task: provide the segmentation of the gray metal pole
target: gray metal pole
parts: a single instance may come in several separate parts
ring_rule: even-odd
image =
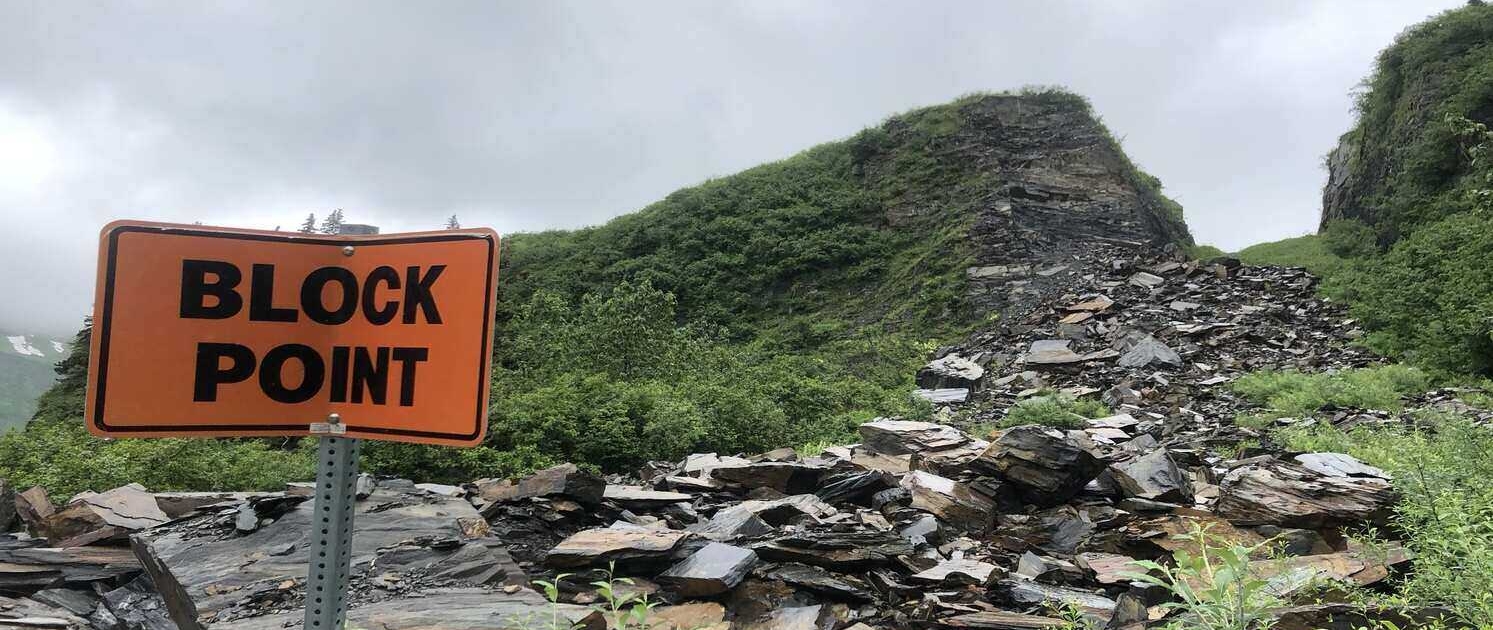
[[[339,437],[321,436],[319,440],[317,461],[316,486],[306,589],[304,630],[343,630],[347,606],[346,597],[350,568],[359,440]]]

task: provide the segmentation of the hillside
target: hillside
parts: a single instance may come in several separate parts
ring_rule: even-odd
[[[1348,301],[1369,331],[1364,343],[1378,352],[1420,364],[1444,374],[1493,376],[1493,193],[1493,23],[1493,7],[1473,2],[1405,30],[1380,56],[1357,98],[1357,119],[1328,157],[1319,234],[1251,247],[1240,253],[1248,262],[1307,266],[1325,276],[1323,287],[1332,297]]]
[[[727,326],[738,339],[763,332],[800,337],[794,332],[833,325],[839,335],[872,322],[893,329],[945,334],[975,321],[1006,301],[980,291],[994,275],[1024,276],[1020,268],[1063,258],[1066,250],[1087,242],[1112,240],[1139,244],[1192,243],[1178,206],[1161,195],[1158,181],[1136,169],[1081,97],[1054,89],[1015,94],[977,95],[896,116],[849,139],[815,147],[789,159],[678,191],[659,202],[595,228],[514,235],[506,245],[503,303],[510,312],[543,290],[573,301],[625,281],[645,281],[676,296],[682,319]]]
[[[67,356],[68,347],[64,341],[40,335],[0,332],[0,383],[0,431],[25,425],[35,410],[35,401],[57,380],[53,365]]]

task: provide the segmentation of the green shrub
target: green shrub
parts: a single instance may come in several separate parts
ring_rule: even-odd
[[[1333,373],[1303,373],[1291,371],[1263,371],[1246,374],[1232,383],[1232,389],[1253,403],[1270,408],[1276,417],[1309,415],[1326,406],[1394,410],[1401,408],[1401,397],[1408,394],[1421,393],[1430,388],[1431,380],[1426,373],[1414,367],[1393,364],[1382,366],[1346,370]]]
[[[1265,547],[1266,543],[1250,546],[1224,543],[1209,535],[1206,528],[1195,525],[1193,531],[1179,538],[1196,541],[1199,550],[1196,555],[1183,548],[1174,552],[1173,564],[1165,565],[1151,561],[1134,561],[1135,565],[1148,571],[1129,574],[1131,579],[1161,587],[1170,592],[1176,600],[1159,605],[1177,616],[1164,627],[1170,630],[1267,630],[1275,624],[1272,610],[1284,603],[1270,591],[1268,582],[1253,574],[1250,564],[1252,558]]]
[[[154,491],[195,490],[282,490],[286,482],[312,479],[314,469],[310,440],[302,440],[302,447],[286,447],[263,440],[153,439],[100,440],[88,433],[81,423],[34,422],[24,431],[16,431],[0,436],[0,477],[21,488],[39,484],[58,501],[85,490],[102,491],[130,483],[139,483]]]
[[[1214,258],[1225,256],[1227,254],[1217,247],[1210,245],[1194,245],[1186,249],[1188,257],[1197,260],[1208,260]]]
[[[1447,414],[1422,414],[1418,419],[1430,429],[1360,428],[1347,433],[1328,427],[1296,428],[1277,431],[1277,439],[1292,450],[1345,452],[1391,473],[1401,498],[1396,507],[1395,527],[1413,554],[1413,570],[1398,595],[1413,605],[1445,605],[1463,621],[1479,628],[1493,627],[1493,457],[1493,433],[1461,417]]]
[[[1087,399],[1077,399],[1068,394],[1059,392],[1035,396],[1019,402],[1008,409],[1005,417],[999,426],[1003,428],[1033,424],[1068,429],[1075,429],[1087,426],[1085,420],[1110,415],[1110,409],[1101,402]]]

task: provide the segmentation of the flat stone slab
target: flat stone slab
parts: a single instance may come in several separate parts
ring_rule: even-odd
[[[660,561],[668,559],[680,542],[690,534],[683,532],[643,530],[592,529],[579,532],[562,541],[548,552],[545,562],[551,566],[558,568],[573,568],[591,566],[605,566],[613,561],[619,564],[631,561]]]
[[[669,586],[677,593],[685,597],[709,597],[729,591],[742,581],[757,563],[757,555],[749,549],[711,542],[658,576],[658,581]]]

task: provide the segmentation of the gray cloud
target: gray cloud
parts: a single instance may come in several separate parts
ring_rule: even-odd
[[[290,229],[308,212],[344,207],[350,219],[397,231],[438,227],[448,214],[505,232],[592,224],[638,208],[678,188],[851,134],[896,112],[982,90],[1060,83],[1088,96],[1137,162],[1161,179],[1184,206],[1198,240],[1231,248],[1308,232],[1315,226],[1322,156],[1350,122],[1350,90],[1368,71],[1374,54],[1406,26],[1461,1],[1199,3],[1167,2],[578,2],[82,3],[0,0],[0,266],[0,327],[69,331],[91,306],[96,229],[114,217]]]

